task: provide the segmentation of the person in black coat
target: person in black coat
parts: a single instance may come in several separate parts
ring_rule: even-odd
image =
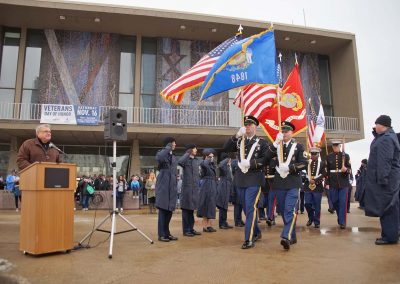
[[[217,186],[217,190],[216,205],[219,210],[219,229],[229,229],[234,228],[228,224],[227,219],[227,214],[232,185],[232,175],[231,160],[227,153],[222,153],[221,156],[222,161],[218,164],[219,170],[219,180]]]
[[[182,212],[182,219],[183,235],[188,237],[192,237],[196,235],[201,235],[201,233],[194,230],[194,225],[195,221],[194,216],[194,210],[197,208],[199,191],[200,167],[199,169],[200,163],[196,157],[197,153],[197,149],[196,145],[192,144],[188,144],[186,147],[186,153],[178,160],[178,164],[183,168],[183,176],[181,194],[181,201],[180,205]]]
[[[400,179],[400,147],[398,139],[391,126],[391,120],[389,116],[381,115],[375,122],[375,127],[373,133],[375,137],[370,146],[370,153],[368,161],[367,176],[367,180],[364,199],[365,203],[365,212],[366,216],[379,217],[382,231],[381,236],[375,242],[376,245],[382,245],[398,243],[399,237],[399,201]]]
[[[357,172],[355,176],[356,181],[356,185],[355,200],[359,202],[359,207],[360,209],[364,209],[364,196],[365,192],[366,178],[367,166],[368,160],[364,158],[361,162],[361,165]]]
[[[176,140],[172,137],[167,137],[164,141],[164,148],[158,151],[156,155],[156,159],[158,163],[159,174],[156,181],[156,201],[155,206],[159,209],[158,213],[158,240],[164,242],[174,241],[178,239],[170,233],[169,226],[172,215],[176,207],[177,195],[176,181],[177,171],[177,162],[173,152],[176,147]]]
[[[197,212],[197,216],[200,218],[203,218],[202,225],[203,223],[203,232],[217,232],[212,226],[212,222],[211,220],[216,218],[216,192],[217,188],[216,179],[216,171],[214,161],[214,149],[208,148],[203,150],[203,160],[200,165],[201,167],[201,176],[200,185],[199,200]]]

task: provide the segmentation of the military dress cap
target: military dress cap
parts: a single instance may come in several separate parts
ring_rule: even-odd
[[[188,144],[185,146],[185,150],[187,150],[197,148],[195,144]]]
[[[244,116],[244,123],[245,125],[251,123],[256,125],[257,126],[259,125],[259,121],[254,116],[248,115],[246,116]]]
[[[295,126],[290,122],[286,121],[282,121],[281,124],[281,129],[284,130],[294,131],[295,130]]]
[[[343,143],[344,142],[340,139],[332,139],[330,140],[331,144],[335,146]]]
[[[164,142],[163,145],[165,146],[170,143],[175,142],[176,142],[175,138],[171,137],[166,137],[163,142]]]
[[[311,152],[309,153],[320,153],[321,151],[321,149],[317,147],[310,147],[309,151]]]
[[[212,148],[205,148],[204,150],[203,148],[202,154],[203,156],[207,156],[211,154],[211,153],[214,154],[215,154],[215,150]]]

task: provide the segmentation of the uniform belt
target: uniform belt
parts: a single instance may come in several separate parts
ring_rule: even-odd
[[[265,178],[274,178],[276,176],[274,175],[266,175]]]
[[[342,172],[339,170],[330,170],[331,173]]]

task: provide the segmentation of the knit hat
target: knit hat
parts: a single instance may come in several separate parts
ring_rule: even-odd
[[[390,127],[391,127],[391,118],[389,116],[385,115],[382,115],[380,116],[376,119],[375,124],[379,124],[383,126]]]

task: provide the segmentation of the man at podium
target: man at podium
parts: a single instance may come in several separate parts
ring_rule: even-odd
[[[51,142],[51,130],[49,124],[41,124],[36,127],[36,138],[29,139],[23,142],[23,143],[19,149],[17,157],[17,163],[19,170],[21,170],[27,167],[31,164],[35,162],[51,162],[60,163],[61,160],[58,148]]]

